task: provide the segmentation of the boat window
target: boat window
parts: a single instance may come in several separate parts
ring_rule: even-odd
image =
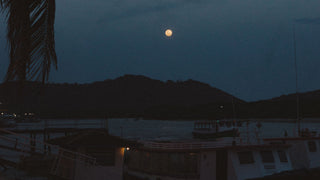
[[[261,151],[260,154],[262,158],[263,163],[273,163],[274,162],[274,158],[272,152],[273,151]]]
[[[280,161],[281,162],[288,162],[288,161],[285,151],[280,150],[279,152],[278,150],[278,154]]]
[[[245,151],[241,152],[237,152],[240,164],[250,164],[254,163],[254,160],[253,155],[251,151]]]
[[[317,150],[315,141],[308,141],[308,144],[309,152],[316,152]]]

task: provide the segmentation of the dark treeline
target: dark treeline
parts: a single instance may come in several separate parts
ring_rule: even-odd
[[[93,118],[116,117],[140,117],[148,119],[202,119],[239,118],[296,118],[296,95],[288,95],[268,100],[253,102],[246,102],[207,84],[192,80],[182,81],[164,81],[155,80],[142,76],[126,75],[113,80],[108,80],[86,84],[50,84],[42,85],[41,83],[29,82],[24,86],[24,102],[23,106],[24,112],[33,112],[44,118]],[[0,85],[0,109],[8,109],[9,112],[18,112],[21,106],[17,106],[17,96],[18,86],[16,82],[7,82]],[[302,117],[320,117],[320,91],[312,92],[300,94],[300,109]]]

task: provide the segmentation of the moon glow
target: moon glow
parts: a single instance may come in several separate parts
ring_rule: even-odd
[[[173,33],[171,29],[167,29],[165,32],[165,34],[167,37],[171,37]]]

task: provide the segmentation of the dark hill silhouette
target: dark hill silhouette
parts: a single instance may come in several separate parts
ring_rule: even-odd
[[[44,117],[100,117],[109,116],[116,117],[129,116],[155,118],[195,118],[200,117],[205,118],[217,116],[218,112],[221,117],[225,111],[230,111],[232,104],[232,98],[239,103],[245,103],[245,102],[207,84],[192,80],[182,81],[166,81],[154,80],[144,76],[130,75],[126,75],[112,80],[109,79],[101,82],[96,82],[89,84],[47,84],[45,88],[40,83],[31,82],[27,83],[25,90],[26,100],[25,109],[39,114]],[[0,85],[0,94],[3,94],[2,99],[9,106],[11,111],[18,111],[15,107],[15,101],[17,85],[14,81]],[[204,114],[203,108],[197,107],[204,107],[209,111]],[[214,109],[210,113],[208,108]],[[36,98],[40,92],[40,98]],[[219,107],[224,105],[224,109]]]
[[[25,89],[25,103],[24,107],[25,111],[35,112],[43,117],[52,118],[85,118],[118,117],[143,117],[149,119],[204,119],[231,118],[236,116],[238,118],[296,118],[296,94],[285,95],[271,99],[252,102],[246,102],[207,84],[192,80],[182,81],[163,81],[151,79],[144,76],[130,75],[126,75],[115,79],[109,79],[104,81],[87,84],[48,84],[44,86],[40,83],[32,82],[27,83]],[[300,93],[300,111],[301,117],[320,117],[320,90],[310,92]],[[0,103],[0,109],[5,109],[7,106],[11,112],[18,112],[17,105],[17,82],[8,82],[0,85]],[[234,109],[232,105],[232,98],[234,101]]]
[[[287,95],[282,95],[282,96],[266,100],[259,101],[248,103],[246,109],[250,109],[250,116],[255,117],[260,117],[267,118],[271,117],[282,118],[296,118],[297,113],[296,108],[297,110],[297,98],[296,94],[291,94]],[[320,89],[315,91],[306,92],[302,93],[299,93],[299,104],[300,116],[301,118],[308,117],[310,118],[315,117],[320,117]]]

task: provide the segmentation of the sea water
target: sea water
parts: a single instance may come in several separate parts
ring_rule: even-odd
[[[15,129],[32,129],[55,128],[107,128],[110,134],[130,139],[151,140],[167,140],[192,139],[192,133],[194,125],[195,120],[147,120],[132,118],[123,118],[121,119],[49,119],[43,120],[37,123],[19,123]],[[260,137],[266,138],[279,137],[283,137],[286,133],[289,137],[297,135],[297,125],[293,119],[265,119],[261,120],[251,119],[242,119],[242,126],[238,128],[241,134],[252,133],[259,133]],[[320,132],[320,119],[311,119],[301,122],[301,128],[307,128],[311,131],[314,130]],[[51,134],[50,138],[57,137],[65,135],[60,133],[61,134]],[[43,138],[41,134],[37,136],[37,140],[41,141]],[[257,123],[260,122],[262,126],[258,129]],[[28,134],[24,135],[28,137]]]

